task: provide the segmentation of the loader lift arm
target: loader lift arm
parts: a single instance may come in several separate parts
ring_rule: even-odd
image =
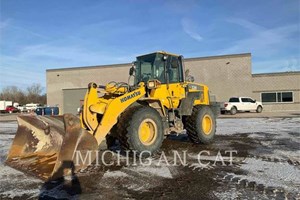
[[[81,118],[83,124],[88,130],[96,138],[98,145],[99,145],[112,128],[117,122],[119,117],[128,107],[146,94],[144,83],[140,83],[138,88],[132,91],[111,99],[106,101],[103,100],[103,98],[98,98],[97,87],[96,83],[90,83],[88,90],[85,97],[85,102]]]

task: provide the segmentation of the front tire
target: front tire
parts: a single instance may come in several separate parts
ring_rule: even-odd
[[[210,107],[206,106],[195,106],[193,109],[192,115],[187,117],[186,121],[185,122],[185,127],[187,131],[187,133],[192,142],[196,143],[200,143],[207,144],[213,141],[215,135],[216,129],[216,121],[215,116],[212,111]]]
[[[152,155],[157,152],[160,148],[162,144],[164,138],[163,129],[163,125],[161,117],[159,113],[154,109],[149,107],[143,106],[137,106],[130,108],[124,112],[120,118],[117,126],[119,135],[119,140],[121,145],[121,149],[126,151],[127,150],[131,150],[129,151],[135,150],[139,154],[146,151]],[[150,156],[147,154],[143,154],[143,156]]]

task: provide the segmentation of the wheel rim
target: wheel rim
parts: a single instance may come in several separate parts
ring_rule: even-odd
[[[151,119],[147,119],[143,120],[139,127],[139,138],[142,144],[147,145],[147,146],[153,144],[157,136],[157,127],[155,122]]]
[[[211,132],[212,128],[212,124],[213,124],[211,116],[207,115],[205,115],[202,120],[202,129],[204,133],[204,134],[209,135]]]

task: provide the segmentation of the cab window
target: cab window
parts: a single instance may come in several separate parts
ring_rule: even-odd
[[[171,56],[170,57],[168,64],[167,70],[168,73],[169,83],[174,83],[183,82],[182,73],[182,67],[178,58],[179,57]]]
[[[229,102],[239,102],[239,98],[233,98],[235,97],[231,98],[230,97]]]
[[[249,99],[247,98],[241,98],[242,102],[249,102]]]

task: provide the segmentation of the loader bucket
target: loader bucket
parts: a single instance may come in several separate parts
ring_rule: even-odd
[[[18,116],[18,129],[14,139],[6,161],[6,164],[21,171],[38,177],[44,180],[54,180],[70,173],[71,173],[71,169],[77,171],[87,167],[95,158],[98,147],[97,141],[92,134],[81,128],[80,122],[79,118],[71,114],[66,114],[62,116]],[[84,162],[76,163],[74,154],[79,152],[83,158],[89,151],[90,153],[89,162]],[[71,166],[65,166],[67,162]]]

